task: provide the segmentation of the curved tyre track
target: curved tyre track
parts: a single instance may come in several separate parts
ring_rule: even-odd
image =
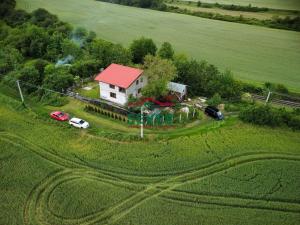
[[[28,225],[30,224],[69,225],[81,224],[85,225],[94,224],[111,224],[116,222],[129,213],[134,209],[147,201],[156,197],[166,198],[180,203],[185,202],[190,202],[195,203],[191,199],[195,198],[197,204],[211,204],[232,207],[264,209],[287,212],[300,213],[300,204],[281,201],[268,202],[267,207],[264,199],[247,199],[229,196],[203,195],[194,196],[194,194],[175,191],[173,190],[182,185],[200,180],[204,178],[243,164],[266,160],[283,160],[300,162],[300,155],[276,153],[249,153],[228,158],[191,171],[180,173],[171,177],[166,177],[164,181],[152,184],[146,183],[142,185],[136,183],[125,178],[129,174],[120,174],[116,172],[108,172],[105,170],[96,169],[80,163],[63,158],[18,137],[13,135],[0,133],[2,140],[9,142],[23,148],[25,147],[31,151],[39,155],[45,159],[64,168],[53,172],[33,188],[27,199],[24,210],[24,223]],[[128,198],[102,211],[96,212],[89,215],[78,218],[66,218],[52,212],[49,208],[49,199],[54,190],[60,185],[70,180],[83,178],[82,177],[115,185],[133,189],[138,192]],[[14,143],[11,139],[16,139],[24,142],[24,145]],[[145,176],[132,175],[137,178]]]
[[[74,218],[67,218],[56,214],[50,209],[49,204],[50,198],[53,193],[57,187],[67,182],[72,180],[85,178],[97,182],[97,181],[114,185],[125,188],[131,190],[137,191],[145,189],[143,187],[135,184],[124,182],[116,181],[113,179],[104,178],[97,172],[79,169],[65,169],[61,170],[55,171],[48,176],[33,189],[27,199],[24,210],[24,220],[25,224],[88,224],[96,218],[103,217],[103,212],[101,211],[86,216]]]
[[[134,183],[150,183],[157,182],[157,178],[166,176],[164,175],[155,175],[157,176],[149,175],[150,176],[144,175],[138,175],[126,173],[121,173],[118,171],[112,171],[107,169],[101,168],[96,168],[81,161],[72,160],[55,154],[42,147],[32,143],[28,141],[23,138],[10,133],[4,132],[0,132],[0,139],[7,142],[20,148],[25,148],[30,151],[36,154],[46,160],[61,167],[68,168],[80,168],[98,171],[111,177],[116,177],[114,178],[120,180],[124,180],[130,181]],[[19,144],[20,141],[23,144]],[[138,177],[141,180],[137,180]]]
[[[245,155],[227,160],[199,170],[174,177],[166,180],[166,181],[156,185],[154,189],[160,190],[142,200],[144,201],[157,197],[163,196],[167,193],[172,193],[177,194],[174,189],[188,183],[193,182],[229,169],[243,164],[250,163],[258,161],[267,160],[284,160],[300,162],[300,156],[275,153],[265,153],[261,154],[253,154]],[[273,204],[277,204],[276,207],[265,207],[258,204],[266,201],[264,200],[259,200],[249,199],[249,204],[251,204],[251,201],[256,204],[245,208],[270,209],[270,210],[279,211],[300,213],[300,203],[288,203],[284,201],[277,201]],[[229,203],[222,203],[215,200],[215,205],[218,205],[235,207],[239,206],[241,208],[246,205],[241,203],[240,205],[236,203],[230,203],[233,197],[227,196],[221,198],[229,200]],[[129,208],[124,211],[118,215],[114,214],[114,219],[108,224],[113,223],[120,219],[140,204],[136,204]],[[245,199],[236,197],[235,199],[239,199],[244,203],[245,203]],[[210,200],[214,200],[215,195],[206,195],[212,198]],[[204,201],[202,199],[202,203],[210,202],[208,200]],[[193,195],[190,193],[186,193],[186,195]],[[279,207],[278,204],[282,204],[282,207]],[[201,203],[200,199],[198,203]],[[181,199],[182,201],[185,199]],[[295,209],[292,207],[296,207]]]
[[[203,166],[175,172],[151,173],[136,174],[136,171],[125,172],[121,172],[117,170],[111,170],[107,168],[97,168],[92,165],[87,164],[83,161],[73,160],[64,157],[53,153],[43,147],[28,141],[22,137],[15,135],[11,133],[0,131],[0,139],[2,139],[20,147],[27,147],[27,149],[47,160],[58,165],[69,168],[77,167],[100,171],[110,176],[114,176],[119,179],[127,180],[133,182],[140,183],[142,182],[135,180],[138,178],[142,178],[151,181],[152,178],[161,178],[172,177],[183,175],[184,176],[187,174],[207,168],[227,161],[246,156],[265,154],[279,154],[282,156],[292,156],[288,158],[293,160],[293,157],[300,157],[300,155],[291,154],[285,153],[286,154],[281,153],[259,152],[249,152],[228,157],[206,164]],[[19,141],[23,142],[22,145],[15,143]]]
[[[247,198],[238,197],[226,195],[226,196],[221,195],[199,194],[192,193],[181,191],[171,191],[160,196],[160,197],[168,199],[176,202],[183,203],[185,202],[195,204],[204,204],[220,206],[227,206],[239,208],[259,209],[275,211],[279,211],[293,213],[300,213],[300,204],[298,203],[283,201],[273,201],[265,199],[259,199],[247,197]]]

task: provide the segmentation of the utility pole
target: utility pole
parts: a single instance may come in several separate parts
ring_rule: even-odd
[[[16,81],[18,88],[21,99],[21,100],[24,105],[24,99],[21,88],[19,82],[19,80]]]
[[[143,135],[144,137],[143,132],[143,109],[144,105],[142,105],[141,108],[141,124],[140,122],[141,131],[140,135],[143,140]]]
[[[265,102],[265,106],[268,102],[271,94],[271,91],[269,91],[267,97],[266,101]]]

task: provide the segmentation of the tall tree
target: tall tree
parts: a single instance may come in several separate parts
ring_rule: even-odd
[[[169,59],[173,59],[174,53],[174,51],[172,45],[168,42],[164,42],[158,52],[158,55],[162,58]]]
[[[26,66],[33,67],[37,70],[39,74],[38,85],[41,85],[43,81],[45,73],[45,69],[50,63],[48,61],[41,59],[35,59],[33,60],[27,61],[25,65]]]
[[[95,39],[92,43],[88,45],[88,50],[91,56],[96,59],[102,61],[102,67],[106,67],[112,63],[117,63],[125,65],[128,65],[131,61],[132,55],[131,57],[131,52],[126,49],[120,45],[118,44],[114,44],[103,40],[97,39]]]
[[[22,10],[18,9],[20,10],[15,10],[11,11],[11,13],[5,17],[5,20],[7,24],[13,27],[21,25],[30,20],[31,16],[30,14],[23,10]]]
[[[97,73],[99,73],[101,68],[102,63],[100,60],[89,58],[91,59],[86,59],[78,60],[74,63],[70,69],[71,73],[75,76],[82,77],[91,77]]]
[[[27,83],[28,84],[24,86],[24,89],[29,93],[31,93],[37,91],[37,88],[33,86],[37,86],[41,84],[41,81],[39,72],[34,66],[30,65],[29,65],[27,66],[26,66],[20,71],[18,79],[22,81]]]
[[[78,27],[74,30],[73,35],[75,38],[83,39],[86,38],[88,34],[87,30],[83,27]]]
[[[83,53],[82,50],[79,45],[78,45],[71,40],[66,38],[67,39],[64,39],[61,45],[62,49],[62,53],[63,57],[70,55],[75,58],[79,58],[81,57]]]
[[[3,75],[13,70],[16,70],[21,62],[23,61],[23,57],[22,56],[18,50],[9,46],[5,46],[7,47],[0,48],[0,75]]]
[[[63,44],[64,38],[63,34],[59,33],[54,33],[50,38],[49,43],[47,47],[47,52],[45,56],[45,58],[53,62],[55,62],[62,57],[63,51]]]
[[[44,87],[50,89],[61,92],[64,91],[65,91],[74,83],[74,79],[72,75],[69,73],[69,69],[66,67],[59,67],[55,68],[54,65],[47,65],[45,69],[45,78],[43,84]]]
[[[57,16],[50,13],[47,10],[39,8],[39,9],[33,11],[32,13],[31,22],[36,25],[40,27],[44,27],[46,28],[56,25],[54,24],[58,22],[58,20]]]
[[[1,20],[0,21],[0,45],[1,45],[1,41],[4,41],[8,36],[12,28],[6,24],[6,23]],[[1,47],[3,46],[0,46]]]
[[[0,18],[2,18],[11,13],[13,9],[14,9],[16,5],[16,1],[14,0],[1,0],[0,3]]]
[[[153,97],[159,97],[164,95],[168,93],[167,87],[168,83],[176,77],[177,73],[176,68],[173,63],[169,60],[165,59],[161,59],[160,57],[149,55],[147,55],[144,60],[144,66],[143,64],[144,72],[145,75],[148,79],[148,83],[142,90],[142,92],[144,96]]]
[[[86,38],[86,42],[89,43],[91,43],[96,37],[97,36],[95,32],[91,31],[90,31]]]
[[[23,26],[19,29],[13,29],[8,36],[5,41],[6,43],[11,45],[18,49],[23,55],[25,57],[42,58],[45,54],[47,50],[47,46],[49,43],[49,35],[45,29],[38,27],[34,25],[27,24],[26,26]]]
[[[133,62],[136,63],[143,63],[144,57],[147,55],[155,55],[157,50],[157,48],[155,44],[152,39],[141,37],[140,39],[134,40],[130,46],[130,49],[132,53],[133,57]]]
[[[211,79],[207,84],[210,95],[212,95],[216,92],[218,92],[222,98],[238,98],[241,96],[242,88],[240,82],[239,82],[235,80],[234,79],[231,72],[228,70],[223,73],[219,74],[216,78],[217,79]]]

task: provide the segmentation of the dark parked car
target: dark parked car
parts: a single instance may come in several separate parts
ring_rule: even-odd
[[[219,120],[223,120],[224,119],[224,115],[215,107],[211,106],[207,106],[205,109],[205,113],[210,116],[214,118]]]

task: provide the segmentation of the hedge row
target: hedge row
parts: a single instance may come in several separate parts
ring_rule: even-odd
[[[275,17],[277,18],[267,19],[262,20],[255,18],[251,18],[243,17],[242,15],[238,16],[224,15],[222,14],[209,12],[195,11],[184,8],[184,9],[177,6],[168,6],[166,10],[165,11],[177,13],[190,15],[200,17],[217,20],[232,22],[254,25],[269,27],[279,29],[284,29],[289,30],[300,31],[300,16],[292,17],[286,16],[285,18]]]
[[[105,116],[109,117],[113,119],[119,120],[125,122],[127,122],[128,118],[126,116],[115,113],[98,107],[89,105],[86,105],[85,107],[85,111],[91,112],[95,112]]]
[[[287,126],[295,130],[300,130],[300,116],[298,110],[294,110],[293,112],[289,112],[284,109],[286,108],[274,108],[268,105],[264,106],[265,105],[256,106],[258,105],[253,105],[251,106],[246,108],[240,112],[239,116],[241,120],[247,122],[260,125],[265,125],[274,127],[283,126]]]

